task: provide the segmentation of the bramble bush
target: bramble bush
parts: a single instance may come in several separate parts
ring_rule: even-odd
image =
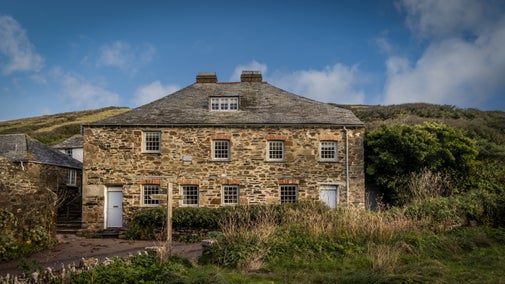
[[[37,226],[30,228],[25,228],[19,231],[17,217],[11,212],[4,210],[0,210],[0,261],[5,260],[13,259],[30,253],[39,251],[49,247],[51,243],[47,229],[42,226]]]

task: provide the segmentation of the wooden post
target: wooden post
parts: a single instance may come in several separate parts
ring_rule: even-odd
[[[167,232],[166,247],[169,258],[172,254],[172,193],[173,195],[172,188],[172,183],[168,183],[167,196]]]

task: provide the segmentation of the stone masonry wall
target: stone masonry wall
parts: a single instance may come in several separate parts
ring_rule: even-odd
[[[10,235],[17,236],[22,236],[25,229],[35,228],[38,226],[44,227],[47,231],[49,238],[55,238],[55,213],[54,202],[56,197],[54,193],[37,183],[27,173],[26,164],[24,165],[25,171],[20,164],[16,164],[4,158],[0,157],[0,210],[13,213],[16,217],[16,224],[12,228],[8,227],[3,227],[2,235],[6,236]]]
[[[162,189],[167,189],[170,182],[172,184],[173,206],[182,206],[181,185],[190,184],[199,186],[199,206],[217,207],[222,205],[222,184],[239,184],[240,205],[269,204],[280,203],[279,184],[298,184],[298,200],[319,200],[319,191],[320,183],[339,184],[340,204],[364,207],[364,155],[363,150],[364,128],[348,128],[349,176],[349,201],[346,200],[346,183],[345,160],[346,131],[342,128],[290,127],[246,127],[224,128],[202,127],[154,128],[123,128],[119,127],[101,128],[86,127],[84,131],[83,218],[83,229],[90,231],[98,231],[104,228],[105,220],[105,195],[108,186],[121,186],[123,193],[123,219],[126,226],[133,213],[142,207],[142,184],[159,184]],[[156,154],[142,152],[143,131],[161,131],[161,152]],[[338,142],[338,160],[334,162],[319,162],[319,142],[323,140],[333,140]],[[231,159],[227,161],[216,161],[212,159],[212,140],[225,139],[230,141]],[[268,140],[285,140],[285,160],[281,162],[266,161]]]

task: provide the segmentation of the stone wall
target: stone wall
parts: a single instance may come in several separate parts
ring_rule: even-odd
[[[123,193],[123,216],[126,227],[131,214],[142,207],[142,184],[159,184],[162,189],[167,189],[170,182],[173,186],[173,207],[182,206],[181,185],[190,184],[199,186],[199,206],[217,207],[222,205],[222,184],[234,184],[239,186],[240,194],[240,204],[245,205],[280,203],[279,184],[298,184],[298,200],[319,200],[319,190],[321,182],[339,185],[340,204],[364,207],[364,155],[363,150],[364,128],[348,128],[349,178],[349,200],[347,200],[345,163],[346,143],[346,131],[340,127],[248,127],[222,128],[204,127],[150,128],[88,127],[84,130],[83,221],[83,228],[92,231],[103,229],[105,222],[105,195],[108,186],[121,186]],[[154,131],[162,131],[161,153],[142,153],[143,131]],[[323,140],[333,140],[338,142],[338,160],[334,162],[319,162],[319,143]],[[212,159],[212,139],[228,139],[231,145],[231,159],[227,161],[216,161]],[[268,140],[285,140],[285,160],[281,162],[266,161]]]
[[[14,163],[4,158],[0,157],[0,210],[7,212],[13,213],[16,219],[16,223],[11,227],[7,226],[2,228],[2,236],[14,236],[18,238],[23,238],[23,229],[32,229],[40,226],[46,229],[49,238],[54,238],[55,234],[55,207],[54,209],[55,194],[32,179],[27,172],[26,164],[22,166]]]

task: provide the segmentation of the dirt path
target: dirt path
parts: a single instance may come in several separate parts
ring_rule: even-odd
[[[136,241],[111,238],[94,239],[80,237],[73,235],[58,235],[60,243],[50,249],[28,256],[23,259],[19,259],[6,262],[0,262],[0,275],[15,274],[22,272],[18,269],[19,264],[25,263],[32,266],[38,266],[42,269],[49,267],[57,269],[61,268],[61,264],[65,265],[74,263],[78,265],[82,257],[86,258],[95,257],[101,262],[107,257],[111,258],[115,256],[127,256],[131,254],[136,254],[140,251],[144,251],[146,247],[152,247],[160,244],[153,241]],[[173,253],[191,260],[196,261],[203,251],[201,243],[190,244],[186,243],[173,243]]]

